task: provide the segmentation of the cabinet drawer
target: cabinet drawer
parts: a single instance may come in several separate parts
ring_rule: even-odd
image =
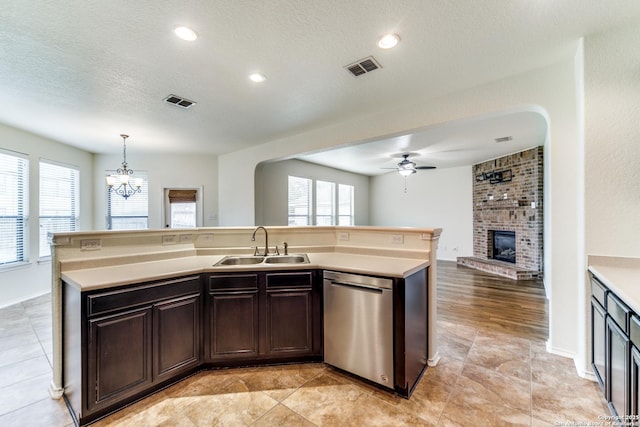
[[[602,306],[606,308],[606,296],[608,292],[607,288],[601,283],[600,283],[598,279],[592,276],[591,279],[591,291],[592,295]]]
[[[623,331],[625,334],[629,334],[629,320],[631,312],[628,306],[612,293],[608,292],[607,295],[607,312],[611,317]]]
[[[289,273],[270,273],[266,274],[266,283],[267,289],[282,288],[305,288],[310,289],[312,286],[312,272],[293,272]]]
[[[218,290],[223,290],[227,291],[232,290],[254,290],[258,288],[258,274],[243,274],[241,275],[215,275],[209,276],[208,288],[209,292],[214,292]]]
[[[201,292],[201,284],[199,276],[192,276],[183,278],[133,287],[107,292],[101,292],[87,296],[87,310],[88,316],[92,316],[107,313],[113,311],[120,311],[143,304],[147,304],[173,297]]]
[[[632,342],[636,347],[640,348],[640,318],[634,314],[631,317],[630,322],[629,335]]]

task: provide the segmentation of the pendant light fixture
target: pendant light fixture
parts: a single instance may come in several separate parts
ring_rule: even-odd
[[[143,180],[140,178],[133,178],[134,171],[128,168],[128,165],[126,159],[126,139],[130,136],[125,134],[120,135],[123,139],[123,160],[121,168],[117,169],[116,174],[107,176],[106,181],[110,191],[123,197],[126,199],[136,193],[140,193]]]

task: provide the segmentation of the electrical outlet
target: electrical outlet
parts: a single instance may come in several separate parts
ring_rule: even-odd
[[[162,236],[162,244],[165,245],[172,245],[177,243],[177,236],[175,235],[166,235]]]
[[[193,240],[193,236],[190,234],[184,234],[179,236],[179,242],[182,243],[191,243]]]
[[[394,244],[403,244],[404,241],[403,236],[402,234],[395,234],[391,236],[391,243]]]
[[[203,234],[199,236],[198,241],[201,243],[212,243],[214,239],[214,235],[212,234]]]
[[[489,201],[494,200],[494,196],[493,195],[489,195],[488,198]]]
[[[100,250],[101,248],[101,240],[99,239],[89,239],[87,240],[81,240],[81,250]]]
[[[347,232],[339,232],[338,235],[338,240],[343,241],[348,241],[349,239],[349,233]]]
[[[503,194],[503,199],[506,199],[504,200],[508,199],[508,194],[506,193]]]

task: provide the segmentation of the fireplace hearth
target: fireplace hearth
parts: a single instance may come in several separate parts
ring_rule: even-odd
[[[493,259],[512,263],[516,264],[516,248],[515,231],[493,231]]]

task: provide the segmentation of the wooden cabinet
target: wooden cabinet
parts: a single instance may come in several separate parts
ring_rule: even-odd
[[[189,277],[99,291],[81,292],[69,285],[63,287],[64,301],[63,311],[65,342],[65,356],[63,360],[63,373],[65,380],[65,395],[78,424],[84,424],[102,416],[196,369],[202,362],[201,296],[202,287],[199,275]]]
[[[284,360],[301,361],[308,357],[319,361],[322,355],[321,344],[321,290],[316,271],[297,271],[293,272],[262,272],[248,274],[224,273],[208,275],[208,332],[205,339],[208,360],[218,365],[227,364],[231,360],[234,364]]]
[[[208,331],[207,338],[208,358],[212,360],[227,360],[231,358],[253,358],[258,356],[259,318],[259,301],[258,274],[222,274],[209,276],[208,285]]]
[[[614,415],[623,420],[629,413],[629,385],[630,367],[629,363],[630,349],[630,341],[624,330],[618,326],[612,317],[608,316],[606,322],[607,332],[606,339],[607,361],[607,398],[610,409]]]
[[[606,335],[606,326],[605,322],[606,312],[604,308],[596,299],[592,297],[591,304],[591,322],[592,326],[591,333],[591,340],[592,344],[591,353],[591,365],[597,380],[603,392],[606,392],[606,347],[605,343]]]
[[[154,356],[154,378],[159,381],[174,377],[177,373],[199,365],[201,361],[201,343],[202,339],[201,328],[201,298],[199,293],[164,301],[154,305],[153,312],[154,326],[153,330]]]
[[[318,320],[314,319],[313,304],[314,297],[313,290],[313,272],[308,272],[293,273],[266,274],[266,297],[265,306],[266,320],[265,353],[271,356],[313,355],[313,326]]]
[[[139,309],[89,320],[88,355],[88,392],[87,410],[92,411],[108,406],[147,388],[152,382],[152,355],[151,346],[152,312],[151,307],[144,307]]]
[[[638,415],[640,415],[640,385],[639,381],[640,367],[640,352],[636,346],[632,344],[631,351],[630,385],[630,414],[632,414],[632,418],[636,423],[633,425],[638,425]]]

